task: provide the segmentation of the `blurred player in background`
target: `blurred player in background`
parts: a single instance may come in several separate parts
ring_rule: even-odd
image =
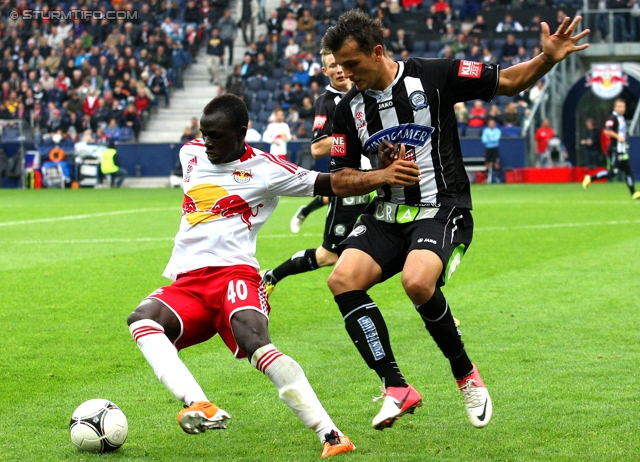
[[[632,199],[636,200],[640,199],[640,192],[635,192],[635,186],[633,170],[629,158],[629,145],[626,141],[627,135],[627,124],[624,115],[626,111],[626,104],[625,100],[621,98],[617,98],[614,102],[613,111],[605,123],[604,134],[611,139],[608,147],[609,165],[609,169],[600,171],[594,176],[586,175],[583,180],[582,184],[584,189],[588,188],[592,181],[607,178],[612,179],[621,171],[625,176],[625,180],[630,192]]]
[[[262,141],[266,143],[270,143],[270,153],[286,158],[288,153],[287,148],[287,142],[292,139],[292,136],[289,125],[285,121],[284,111],[281,109],[276,109],[274,112],[275,120],[268,124],[262,136]]]
[[[244,142],[248,121],[248,111],[243,101],[231,94],[215,97],[204,109],[200,126],[203,138],[197,138],[181,147],[180,158],[184,169],[182,218],[171,258],[163,274],[174,282],[151,293],[128,317],[130,332],[160,381],[187,407],[178,414],[178,422],[185,432],[192,434],[225,427],[230,415],[212,403],[178,355],[178,350],[203,342],[218,334],[238,359],[248,358],[253,366],[268,377],[277,389],[281,398],[307,427],[315,431],[323,445],[322,458],[352,451],[356,447],[339,430],[324,409],[298,363],[278,350],[271,342],[268,327],[270,307],[255,257],[257,233],[276,207],[280,195],[299,196],[332,193],[329,175],[303,169],[276,156],[255,150]]]
[[[357,219],[364,211],[369,201],[369,194],[351,197],[341,198],[334,196],[329,198],[329,206],[326,217],[323,243],[320,247],[300,251],[274,269],[265,270],[262,274],[265,282],[266,289],[269,294],[274,290],[277,283],[288,276],[314,270],[323,267],[334,265],[338,258],[336,251],[337,246],[351,231]],[[330,155],[332,143],[331,130],[333,115],[337,103],[352,86],[351,81],[345,78],[342,68],[336,64],[333,55],[323,49],[321,53],[323,65],[322,71],[330,79],[330,84],[325,92],[316,100],[315,105],[313,131],[311,143],[311,151],[314,158],[319,159]],[[362,155],[362,168],[371,168],[370,160]],[[322,201],[322,196],[317,196],[312,203]],[[296,232],[293,225],[292,220],[292,231]],[[301,215],[299,210],[296,216]]]

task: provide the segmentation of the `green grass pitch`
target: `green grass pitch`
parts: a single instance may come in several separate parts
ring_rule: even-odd
[[[381,433],[369,426],[380,405],[370,400],[379,393],[377,376],[367,368],[350,341],[326,283],[330,268],[282,280],[272,296],[271,328],[273,343],[300,363],[332,418],[357,445],[356,451],[335,460],[368,461],[628,461],[640,458],[638,373],[640,333],[640,201],[632,202],[623,183],[595,184],[584,192],[579,184],[473,186],[475,233],[473,244],[444,292],[460,324],[469,355],[479,368],[494,400],[494,416],[488,428],[477,430],[468,423],[463,402],[445,360],[425,330],[396,277],[370,291],[387,319],[396,357],[407,380],[423,394],[424,406]],[[175,419],[181,406],[158,381],[127,332],[126,317],[148,293],[169,282],[161,277],[180,220],[181,190],[105,190],[0,190],[0,461],[318,461],[320,442],[281,402],[269,381],[245,361],[236,361],[218,337],[180,353],[210,398],[233,416],[228,429],[192,436],[182,432]],[[129,418],[129,438],[120,451],[104,456],[81,453],[69,441],[68,424],[73,410],[84,400],[101,397],[116,402]],[[258,238],[258,256],[263,268],[274,267],[296,251],[320,245],[324,219],[321,210],[310,216],[297,236],[288,231],[291,215],[307,198],[284,198]]]

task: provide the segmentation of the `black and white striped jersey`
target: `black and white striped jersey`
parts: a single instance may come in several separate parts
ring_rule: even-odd
[[[470,183],[464,167],[453,105],[458,102],[479,99],[491,101],[498,86],[499,67],[464,60],[411,58],[399,64],[398,73],[391,85],[383,91],[366,90],[358,91],[354,86],[338,104],[333,118],[330,172],[348,168],[359,168],[361,154],[368,155],[375,166],[378,158],[377,148],[385,140],[406,145],[406,159],[415,161],[421,170],[421,183],[408,187],[383,187],[378,193],[378,199],[399,204],[416,205],[438,205],[453,206],[471,209]]]
[[[627,137],[627,124],[625,118],[617,113],[614,110],[605,123],[605,129],[610,130],[615,132],[626,140]],[[626,153],[627,151],[626,141],[625,142],[621,142],[615,139],[611,139],[608,149],[609,152],[616,152],[622,154]]]
[[[337,104],[346,93],[340,91],[329,85],[324,93],[322,93],[314,103],[314,117],[311,142],[312,144],[320,140],[332,135],[332,125],[333,115]]]

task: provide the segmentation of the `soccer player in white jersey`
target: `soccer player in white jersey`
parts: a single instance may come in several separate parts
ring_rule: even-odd
[[[178,355],[179,350],[206,341],[217,333],[238,359],[248,358],[251,364],[272,381],[282,399],[306,426],[316,432],[323,446],[321,457],[329,457],[356,449],[350,439],[343,435],[322,406],[299,364],[271,344],[268,326],[269,305],[255,256],[257,233],[276,207],[280,195],[299,196],[332,195],[329,175],[303,169],[276,156],[253,149],[244,142],[249,113],[241,99],[229,94],[216,97],[205,106],[200,123],[202,137],[185,144],[179,154],[184,169],[182,217],[171,258],[163,274],[174,282],[151,293],[128,317],[130,331],[141,351],[164,386],[187,406],[178,415],[178,422],[186,433],[195,434],[211,429],[225,429],[229,414],[212,403]]]
[[[498,66],[462,60],[409,58],[405,61],[394,61],[386,54],[381,23],[354,9],[341,17],[336,25],[328,30],[323,40],[323,48],[330,50],[354,86],[337,105],[333,121],[333,144],[330,165],[332,187],[338,196],[353,196],[378,187],[378,196],[339,249],[341,255],[328,282],[345,322],[346,330],[366,363],[381,378],[384,388],[382,408],[372,421],[372,427],[381,430],[390,426],[404,414],[412,412],[423,403],[420,393],[407,383],[395,360],[384,318],[367,292],[373,286],[402,271],[402,286],[413,303],[427,330],[450,363],[453,375],[464,398],[468,418],[474,427],[481,428],[489,424],[493,404],[478,371],[467,355],[461,337],[441,288],[455,270],[471,242],[473,227],[469,181],[463,164],[454,111],[454,103],[481,98],[489,102],[495,95],[514,95],[532,85],[569,54],[588,47],[574,44],[589,33],[588,29],[572,37],[580,18],[566,18],[552,36],[547,24],[542,22],[541,53],[532,60],[501,70]],[[418,171],[409,187],[389,186],[381,170],[362,171],[358,165],[363,153],[397,164],[401,168],[417,167]]]

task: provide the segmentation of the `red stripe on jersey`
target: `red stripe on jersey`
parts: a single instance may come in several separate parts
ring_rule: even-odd
[[[197,138],[195,139],[194,139],[185,144],[185,146],[193,145],[200,146],[204,147],[204,142],[202,138]]]
[[[164,336],[164,331],[158,328],[149,326],[144,326],[131,331],[135,341],[137,342],[143,337],[154,334],[163,334]]]
[[[290,172],[295,174],[297,170],[299,166],[293,163],[282,159],[272,154],[264,153],[265,157],[274,163],[284,168]]]
[[[250,146],[245,142],[245,148],[246,148],[244,153],[239,160],[243,162],[256,156],[256,154],[252,147]]]
[[[260,358],[256,366],[258,370],[265,374],[266,369],[277,359],[283,355],[279,350],[275,349],[268,352]]]

